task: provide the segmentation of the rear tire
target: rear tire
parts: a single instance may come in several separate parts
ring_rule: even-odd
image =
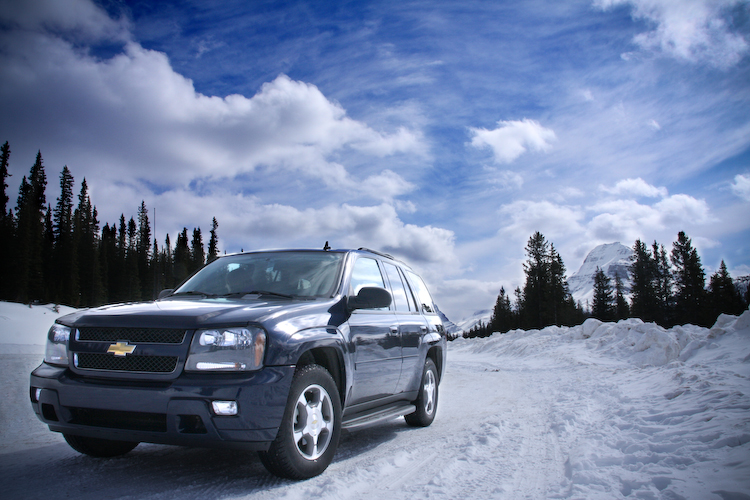
[[[336,451],[341,429],[342,411],[337,387],[330,374],[325,368],[315,364],[302,367],[295,373],[283,419],[276,438],[267,451],[258,453],[261,461],[268,471],[277,476],[292,479],[305,479],[313,477],[323,472],[331,462]]]
[[[438,373],[435,365],[432,359],[428,357],[425,362],[418,398],[414,403],[418,409],[414,412],[405,416],[405,420],[410,426],[421,427],[429,426],[434,420],[436,413],[438,401]]]
[[[64,434],[65,440],[72,448],[80,453],[94,457],[103,458],[113,457],[123,455],[133,450],[139,443],[137,442],[129,442],[103,439]]]

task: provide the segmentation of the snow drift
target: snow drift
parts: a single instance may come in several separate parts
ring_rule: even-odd
[[[750,496],[750,310],[739,317],[722,315],[711,330],[688,325],[667,329],[635,319],[606,324],[593,319],[573,328],[550,327],[537,331],[515,331],[482,339],[459,339],[449,344],[448,368],[441,383],[437,419],[426,429],[408,429],[402,420],[343,434],[337,457],[324,475],[300,483],[269,477],[253,454],[143,444],[124,457],[104,461],[80,456],[66,446],[59,435],[49,432],[32,414],[28,401],[28,371],[41,361],[45,332],[57,314],[50,306],[32,307],[0,302],[0,388],[2,392],[0,438],[0,480],[5,498],[53,498],[75,493],[80,500],[99,498],[262,498],[441,499],[465,498],[534,499],[678,499],[747,500]],[[31,346],[19,346],[20,331]]]

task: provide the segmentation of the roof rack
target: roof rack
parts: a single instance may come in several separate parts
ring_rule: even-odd
[[[363,247],[358,248],[359,251],[364,251],[368,252],[384,257],[394,260],[396,260],[392,255],[367,248]]]

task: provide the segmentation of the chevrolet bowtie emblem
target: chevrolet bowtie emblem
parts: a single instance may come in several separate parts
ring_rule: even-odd
[[[110,345],[106,353],[111,353],[117,356],[125,356],[128,354],[132,354],[136,348],[136,345],[130,345],[126,342],[117,342],[117,343]]]

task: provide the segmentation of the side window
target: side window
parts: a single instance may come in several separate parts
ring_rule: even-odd
[[[406,271],[409,281],[414,288],[415,294],[423,312],[434,313],[435,311],[432,299],[424,283],[419,276],[410,271]]]
[[[376,261],[369,258],[359,258],[355,263],[352,272],[350,282],[350,295],[356,295],[361,288],[368,286],[374,286],[387,289],[385,285]]]
[[[396,266],[388,263],[384,263],[384,267],[392,288],[393,298],[397,311],[404,312],[408,312],[410,309],[406,291],[400,275]]]

